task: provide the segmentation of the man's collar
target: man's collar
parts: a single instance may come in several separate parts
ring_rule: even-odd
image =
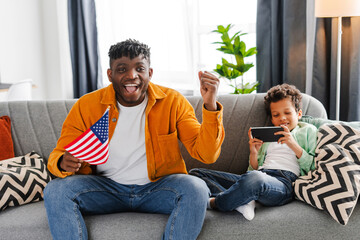
[[[148,91],[148,95],[155,99],[161,99],[166,97],[166,95],[161,88],[157,85],[150,82],[149,84]]]
[[[112,84],[111,84],[106,87],[105,86],[105,91],[103,95],[100,103],[103,104],[108,105],[112,105],[116,106],[117,103],[115,95],[115,91]]]

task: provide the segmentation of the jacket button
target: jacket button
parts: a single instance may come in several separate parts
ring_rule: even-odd
[[[116,122],[117,119],[116,118],[112,118],[112,122]]]

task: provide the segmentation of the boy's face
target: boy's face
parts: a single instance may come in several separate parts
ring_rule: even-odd
[[[112,61],[111,68],[107,70],[107,74],[110,82],[112,82],[116,94],[116,98],[119,103],[124,106],[130,107],[138,105],[144,100],[149,83],[151,79],[154,69],[150,68],[148,60],[143,57],[143,55],[140,55],[132,59],[126,56],[116,59]]]
[[[278,126],[283,125],[287,126],[290,131],[295,128],[298,123],[298,120],[301,118],[302,114],[302,110],[296,111],[295,107],[291,100],[292,99],[286,98],[279,101],[270,103],[271,119],[272,122],[274,126]]]

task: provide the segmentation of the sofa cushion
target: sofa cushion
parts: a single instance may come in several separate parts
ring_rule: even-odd
[[[14,156],[14,153],[13,142],[11,134],[11,121],[9,117],[7,116],[4,116],[0,117],[0,160],[11,158],[15,157]]]
[[[322,211],[315,209],[310,206],[299,201],[294,201],[290,203],[282,206],[274,207],[257,206],[255,218],[250,222],[245,219],[242,215],[235,211],[231,212],[223,212],[212,210],[207,210],[204,225],[198,240],[207,240],[211,239],[222,240],[226,240],[239,239],[243,240],[264,239],[289,239],[293,240],[314,239],[358,239],[360,216],[360,207],[356,208],[353,213],[351,221],[345,226],[338,224]],[[145,213],[125,212],[123,213],[118,213],[99,215],[84,216],[85,221],[89,232],[89,239],[119,239],[124,240],[129,239],[134,240],[139,239],[161,239],[165,227],[169,216],[161,214]],[[48,225],[46,213],[43,200],[13,208],[8,208],[4,211],[0,213],[0,239],[13,240],[25,239],[28,240],[51,239],[51,235]]]
[[[48,182],[50,181],[50,175],[42,158],[36,152],[32,152],[23,156],[0,161],[0,210],[3,210],[9,206],[16,206],[37,201],[42,200],[43,196],[43,190]]]
[[[318,128],[325,124],[331,124],[340,123],[345,124],[352,127],[357,129],[360,130],[360,121],[354,121],[348,122],[333,120],[321,118],[313,117],[308,115],[304,115],[300,120],[302,122],[310,123]]]
[[[324,125],[319,128],[315,162],[316,169],[305,176],[299,177],[294,183],[294,189],[296,197],[316,208],[327,211],[335,220],[341,224],[346,225],[357,203],[360,190],[360,132],[346,124],[338,123]]]

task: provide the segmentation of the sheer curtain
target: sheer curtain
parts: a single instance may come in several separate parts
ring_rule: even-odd
[[[105,74],[109,65],[107,53],[111,45],[129,38],[138,40],[148,45],[151,49],[151,63],[154,70],[153,81],[159,84],[175,87],[181,85],[185,88],[192,83],[192,63],[189,30],[187,28],[186,1],[176,1],[160,0],[150,1],[146,0],[130,1],[108,0],[100,0],[96,2],[98,16],[97,21],[99,32],[99,38],[101,57],[101,61],[104,74],[104,83],[108,84],[108,79]]]
[[[154,70],[152,81],[158,84],[174,88],[187,95],[198,94],[198,85],[197,72],[204,69],[211,71],[215,68],[217,63],[221,63],[221,55],[215,50],[218,46],[211,43],[221,40],[219,36],[211,32],[218,25],[234,24],[234,30],[248,32],[244,39],[249,47],[255,46],[256,1],[244,0],[224,0],[220,2],[216,0],[155,0],[151,1],[145,0],[130,1],[120,0],[95,0],[97,13],[97,20],[99,45],[104,84],[109,84],[106,74],[106,70],[109,66],[107,54],[110,46],[115,43],[129,38],[133,38],[145,43],[151,47],[151,63]],[[256,72],[254,67],[247,75],[250,81],[256,81]],[[226,83],[221,83],[221,92],[228,92]],[[227,11],[219,10],[220,6]],[[255,62],[255,57],[249,61]],[[242,9],[240,15],[238,9]]]

